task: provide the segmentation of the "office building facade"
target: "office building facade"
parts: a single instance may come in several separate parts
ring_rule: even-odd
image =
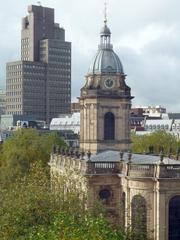
[[[0,89],[0,115],[4,114],[5,112],[5,107],[6,105],[5,106],[6,102],[5,100],[6,96],[6,92],[4,90]]]
[[[7,63],[6,96],[6,114],[12,114],[32,116],[38,120],[44,120],[48,122],[54,117],[56,117],[60,114],[65,113],[70,113],[71,103],[71,43],[65,41],[65,30],[56,23],[54,21],[54,9],[32,5],[28,7],[28,16],[24,17],[22,21],[21,42],[21,60],[15,62]]]

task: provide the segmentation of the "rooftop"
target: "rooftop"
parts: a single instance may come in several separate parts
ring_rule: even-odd
[[[94,162],[119,162],[120,160],[120,153],[119,151],[107,150],[95,155],[92,155],[91,157],[91,161]],[[131,159],[132,164],[155,164],[160,163],[160,156],[136,154],[132,154]],[[165,164],[179,164],[180,166],[180,162],[177,161],[166,157],[164,157],[163,162]],[[129,154],[127,152],[123,154],[123,158],[124,162],[128,162]]]

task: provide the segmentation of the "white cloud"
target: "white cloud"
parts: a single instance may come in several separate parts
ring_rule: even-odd
[[[111,29],[112,35],[112,41],[114,45],[114,50],[119,54],[125,70],[128,76],[127,83],[131,86],[133,95],[136,97],[133,102],[140,105],[149,104],[162,105],[166,106],[171,110],[179,111],[180,103],[178,90],[180,85],[179,73],[180,65],[180,30],[179,26],[180,18],[179,12],[180,6],[180,0],[138,0],[134,1],[130,0],[108,0],[108,24]],[[42,0],[42,5],[55,8],[55,18],[66,31],[66,39],[72,42],[72,99],[79,95],[79,89],[83,86],[84,78],[92,59],[96,52],[99,41],[99,32],[103,22],[103,10],[104,0],[75,0]],[[27,14],[27,5],[38,3],[34,0],[18,1],[7,0],[1,4],[0,15],[0,28],[4,30],[1,36],[0,55],[0,79],[2,79],[0,86],[4,84],[5,80],[5,63],[20,58],[20,40],[21,18]]]
[[[129,47],[133,49],[139,53],[141,53],[146,46],[159,39],[163,37],[165,38],[172,35],[173,34],[175,30],[173,26],[169,26],[169,27],[165,25],[155,23],[151,23],[143,28],[143,29],[129,33],[128,35],[123,36],[123,38],[119,39],[119,44],[126,47]]]

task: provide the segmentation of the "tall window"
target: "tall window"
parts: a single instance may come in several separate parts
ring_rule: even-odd
[[[179,240],[180,238],[180,196],[176,196],[172,198],[169,203],[169,238],[167,239],[172,240]]]
[[[147,211],[146,200],[140,195],[135,195],[132,200],[131,205],[132,223],[132,229],[135,235],[137,234],[139,237],[141,234],[142,239],[146,239],[147,231]]]
[[[124,230],[125,226],[125,201],[126,197],[125,192],[123,192],[121,198],[120,206],[121,214],[121,226]]]
[[[109,112],[105,114],[104,119],[104,139],[107,140],[114,140],[115,138],[115,118],[113,113]]]

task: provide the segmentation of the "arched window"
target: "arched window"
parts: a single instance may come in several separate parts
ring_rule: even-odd
[[[132,200],[131,205],[131,219],[132,229],[135,235],[137,234],[140,238],[140,236],[145,238],[147,234],[147,211],[146,200],[140,195],[135,195]]]
[[[167,239],[172,240],[179,240],[180,238],[180,196],[176,196],[172,198],[169,203],[169,238]]]
[[[125,226],[125,202],[126,196],[125,192],[123,192],[121,198],[120,206],[121,216],[121,226],[124,230]]]
[[[114,140],[115,138],[115,118],[113,113],[109,112],[105,114],[104,119],[104,140]]]

